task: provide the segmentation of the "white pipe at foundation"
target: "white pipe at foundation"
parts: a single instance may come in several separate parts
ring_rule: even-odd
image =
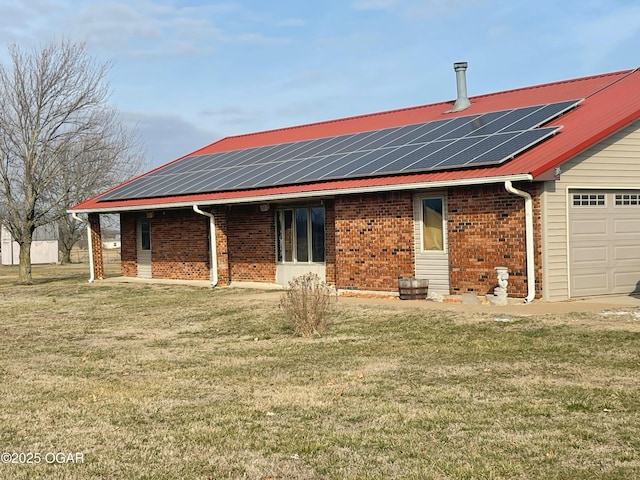
[[[526,303],[532,302],[535,297],[535,266],[533,220],[533,204],[531,195],[524,191],[514,188],[511,180],[505,181],[505,188],[509,193],[514,194],[523,198],[525,202],[525,229],[526,251],[527,285],[528,294],[524,301]]]
[[[215,287],[218,283],[218,271],[216,245],[215,222],[215,218],[212,213],[201,210],[198,206],[194,204],[193,207],[194,212],[208,217],[210,222],[210,241],[211,263],[211,270],[210,274],[212,287]]]
[[[74,212],[70,213],[74,219],[82,223],[87,223],[87,232],[88,252],[89,256],[90,276],[88,282],[91,283],[95,280],[94,273],[93,246],[92,243],[92,234],[91,227],[89,222],[81,218]]]

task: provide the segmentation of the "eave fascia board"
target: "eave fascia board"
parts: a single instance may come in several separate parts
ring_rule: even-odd
[[[368,186],[339,189],[315,190],[306,192],[288,193],[210,200],[196,200],[177,202],[160,203],[148,205],[141,205],[68,210],[68,213],[115,213],[133,211],[139,211],[162,210],[180,208],[191,208],[195,204],[201,207],[206,206],[266,203],[288,200],[304,199],[326,197],[332,197],[341,195],[360,194],[408,190],[434,189],[439,188],[480,185],[498,183],[504,183],[507,179],[513,182],[522,181],[532,181],[534,177],[530,174],[514,174],[510,175],[451,180]]]

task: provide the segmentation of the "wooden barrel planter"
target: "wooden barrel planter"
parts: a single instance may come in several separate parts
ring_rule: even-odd
[[[404,278],[398,278],[398,284],[399,298],[402,300],[423,300],[427,298],[429,281],[428,279]]]

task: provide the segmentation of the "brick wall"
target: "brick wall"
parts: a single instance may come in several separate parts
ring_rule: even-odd
[[[151,222],[152,252],[152,278],[196,280],[210,280],[209,268],[210,260],[209,251],[208,218],[198,214],[190,210],[171,210],[155,212]],[[123,213],[120,217],[121,247],[121,275],[126,276],[137,276],[137,220],[140,213]],[[226,213],[224,208],[210,210],[215,214],[219,285],[229,285],[229,264],[228,264]]]
[[[410,193],[400,192],[383,194],[359,195],[340,197],[335,200],[335,225],[336,287],[363,290],[397,291],[397,277],[410,277],[414,276],[413,225],[413,216],[412,197]]]
[[[93,261],[93,269],[94,279],[104,279],[104,269],[102,249],[100,218],[99,214],[95,213],[88,214],[88,216],[91,232],[91,242]]]
[[[273,208],[266,212],[261,212],[256,204],[247,206],[234,206],[227,210],[227,231],[230,273],[233,281],[275,282],[276,267],[275,262],[275,237],[274,214]]]
[[[413,205],[410,192],[346,196],[325,202],[326,281],[342,289],[397,291],[397,277],[410,277],[414,275]],[[524,217],[524,200],[505,191],[501,185],[452,188],[448,191],[448,239],[451,293],[473,292],[480,295],[492,292],[497,283],[494,268],[503,264],[510,272],[509,291],[510,296],[525,296],[527,292]],[[276,269],[274,211],[261,212],[257,206],[215,207],[219,286],[233,281],[274,282]],[[190,210],[170,210],[156,213],[151,222],[153,278],[209,279],[209,256],[208,219]],[[137,276],[136,257],[136,214],[121,214],[122,275]],[[541,294],[540,196],[538,189],[528,184],[516,186],[531,193],[534,199],[534,212],[537,297]]]
[[[332,201],[325,201],[325,278],[327,283],[331,285],[337,285],[336,250],[335,221],[335,203]]]
[[[497,284],[494,266],[507,266],[510,275],[508,291],[510,296],[522,297],[527,295],[524,213],[524,199],[506,192],[502,184],[495,185],[468,187],[450,189],[448,195],[448,238],[451,294],[471,292],[481,295],[492,293]],[[540,280],[541,276],[540,197],[538,189],[530,185],[524,186],[520,185],[516,187],[531,194],[534,200],[535,255],[536,259],[536,287],[537,297],[541,294]]]
[[[215,217],[216,235],[217,266],[218,276],[218,286],[228,286],[231,280],[230,275],[229,261],[227,227],[227,215],[224,207],[219,207],[211,210]]]
[[[120,218],[121,254],[121,275],[127,277],[137,277],[137,261],[136,238],[136,222],[137,214],[131,213],[121,213]]]
[[[155,212],[150,224],[151,234],[152,278],[199,280],[206,280],[210,279],[209,263],[210,264],[208,231],[209,219],[190,210],[168,210]]]

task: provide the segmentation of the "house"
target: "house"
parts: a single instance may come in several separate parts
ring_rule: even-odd
[[[626,70],[466,98],[466,63],[455,64],[459,98],[445,102],[225,138],[71,207],[70,214],[88,213],[94,241],[99,246],[99,214],[119,213],[121,218],[121,275],[148,278],[211,280],[213,286],[248,281],[285,284],[296,276],[312,270],[340,290],[396,292],[398,277],[429,278],[431,290],[452,295],[470,292],[485,296],[497,286],[495,267],[507,267],[510,297],[555,301],[586,296],[637,292],[640,281],[640,70]],[[98,251],[91,267],[96,278],[102,277],[102,262]]]

